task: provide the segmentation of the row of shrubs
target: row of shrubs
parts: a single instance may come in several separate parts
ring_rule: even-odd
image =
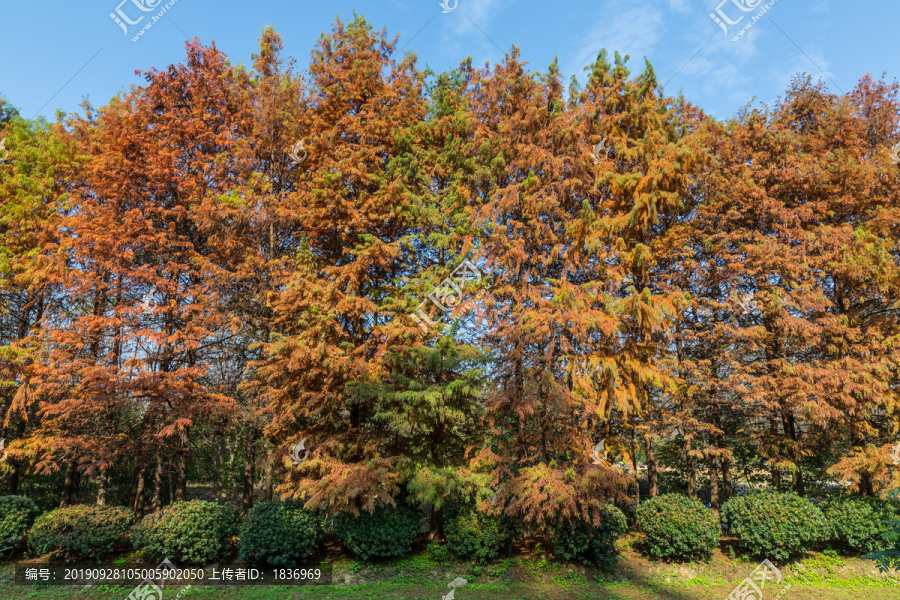
[[[249,564],[288,567],[318,552],[326,530],[334,532],[345,548],[365,561],[409,554],[421,529],[421,513],[409,507],[379,507],[374,513],[342,514],[326,520],[321,515],[304,510],[301,503],[275,501],[255,505],[242,520],[234,507],[199,500],[177,502],[157,514],[148,516],[136,527],[133,512],[123,507],[79,505],[57,509],[41,515],[32,500],[16,496],[2,496],[0,500],[0,540],[0,552],[28,547],[34,555],[59,554],[68,559],[98,559],[133,547],[151,561],[170,559],[182,564],[208,564],[232,558],[235,545],[239,558]],[[484,562],[497,558],[520,531],[513,520],[479,513],[471,507],[457,507],[446,512],[444,526],[447,549],[458,557]],[[609,521],[596,528],[581,524],[561,524],[555,529],[557,552],[566,558],[604,565],[615,557],[615,542],[626,530],[626,519],[619,509],[609,507],[606,512]]]
[[[421,513],[408,507],[380,507],[374,513],[344,514],[325,520],[321,515],[304,510],[299,502],[269,502],[255,505],[242,520],[234,507],[203,501],[182,501],[146,518],[136,527],[132,511],[121,507],[81,505],[57,509],[42,515],[31,499],[4,495],[0,499],[0,551],[28,547],[37,557],[56,552],[68,558],[97,559],[132,546],[151,560],[171,559],[181,564],[207,564],[230,559],[236,546],[239,558],[249,564],[288,567],[318,552],[326,530],[333,531],[345,547],[365,561],[409,554],[421,528]],[[731,498],[722,508],[722,526],[747,552],[780,561],[827,543],[843,553],[872,553],[891,546],[882,537],[890,521],[900,519],[900,502],[873,498],[841,496],[823,503],[821,508],[794,494],[760,493]],[[686,559],[707,557],[720,543],[720,525],[712,511],[695,499],[671,493],[642,502],[632,516],[644,534],[641,549],[649,556],[667,559]],[[521,531],[516,521],[457,506],[445,513],[444,532],[448,551],[459,557],[485,563],[499,556]],[[551,531],[556,554],[563,558],[604,567],[616,560],[616,543],[629,527],[622,510],[608,505],[598,523],[558,522]]]
[[[893,521],[900,519],[900,503],[893,500],[855,496],[836,496],[817,506],[807,499],[791,493],[754,493],[731,498],[722,507],[721,518],[724,531],[737,539],[740,547],[751,554],[775,560],[784,560],[810,550],[826,546],[843,554],[868,554],[890,549],[893,545],[889,533]],[[636,518],[645,535],[641,544],[644,552],[652,557],[671,559],[688,559],[708,556],[720,543],[719,523],[711,510],[696,500],[682,495],[671,494],[650,499],[637,507]]]

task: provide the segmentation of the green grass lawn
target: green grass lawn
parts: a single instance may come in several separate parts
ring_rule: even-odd
[[[616,582],[601,584],[505,584],[474,584],[458,589],[454,595],[457,600],[725,600],[734,586],[701,584],[668,586],[638,582]],[[182,592],[178,587],[164,591],[163,600],[185,599],[194,600],[287,600],[298,599],[321,600],[352,600],[415,599],[440,600],[449,592],[445,586],[430,585],[376,583],[357,586],[320,586],[299,588],[283,587],[248,587],[230,590],[193,588]],[[862,587],[855,589],[833,588],[804,584],[794,584],[780,597],[784,600],[900,600],[900,588]],[[43,600],[81,599],[88,600],[124,600],[132,590],[127,588],[115,588],[107,590],[73,590],[70,586],[39,589],[5,586],[0,588],[0,597],[10,600],[30,599]],[[773,592],[764,596],[765,600],[772,600],[781,588],[776,588]]]
[[[285,600],[294,599],[331,600],[408,599],[441,600],[449,593],[447,583],[460,576],[471,583],[455,590],[455,600],[725,600],[731,592],[760,563],[757,558],[738,555],[726,544],[727,555],[717,549],[709,560],[683,563],[649,560],[634,550],[631,536],[623,540],[619,563],[610,573],[556,560],[538,545],[520,549],[518,555],[481,566],[457,562],[442,556],[437,558],[425,549],[406,557],[372,564],[359,562],[333,547],[325,559],[333,568],[332,585],[302,586],[190,587],[171,587],[163,591],[163,600]],[[778,566],[784,579],[779,583],[770,582],[765,588],[763,600],[865,600],[900,600],[900,572],[880,573],[872,561],[808,552],[803,558]],[[40,599],[126,600],[134,586],[78,588],[69,586],[34,587],[0,584],[0,600]],[[11,580],[13,563],[0,563],[0,580]]]

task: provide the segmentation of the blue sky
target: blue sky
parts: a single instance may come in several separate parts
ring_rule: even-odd
[[[270,24],[283,36],[286,54],[295,57],[302,70],[320,34],[329,31],[336,16],[351,20],[354,9],[376,27],[401,36],[400,45],[416,53],[421,65],[440,71],[453,68],[470,55],[476,64],[499,61],[512,44],[518,45],[533,70],[543,70],[556,56],[567,80],[573,73],[584,81],[583,67],[591,62],[602,47],[630,54],[632,73],[642,70],[645,55],[670,93],[683,90],[687,98],[718,118],[726,118],[750,101],[770,103],[783,92],[793,74],[801,72],[824,78],[831,89],[849,91],[863,75],[900,77],[900,55],[897,51],[897,25],[900,20],[900,4],[895,0],[873,0],[863,3],[829,0],[724,0],[578,0],[443,0],[454,10],[444,13],[438,0],[246,0],[179,0],[135,43],[131,38],[170,0],[83,0],[77,2],[0,0],[0,93],[28,118],[38,114],[52,118],[56,110],[75,111],[86,94],[95,105],[105,104],[114,94],[142,81],[133,72],[182,61],[186,36],[214,42],[235,63],[249,63],[261,30]],[[143,20],[124,33],[109,15],[118,9],[131,21]],[[735,23],[725,32],[709,15],[719,9],[719,15]],[[735,42],[730,39],[749,22],[753,25]],[[145,13],[134,4],[156,7]],[[751,18],[764,9],[765,14],[754,23]]]

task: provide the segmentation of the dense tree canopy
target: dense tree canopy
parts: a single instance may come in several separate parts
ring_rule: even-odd
[[[250,66],[232,65],[216,47],[190,42],[184,63],[144,73],[145,85],[52,124],[23,119],[5,103],[0,108],[0,135],[10,153],[0,164],[0,413],[8,455],[0,471],[8,491],[49,489],[63,506],[92,494],[98,504],[123,503],[142,515],[189,496],[239,494],[246,511],[256,498],[295,497],[312,509],[358,511],[401,502],[445,503],[464,498],[538,526],[569,517],[598,521],[605,504],[646,494],[666,489],[705,497],[716,511],[739,483],[807,491],[837,481],[870,496],[898,486],[887,452],[897,437],[900,346],[900,169],[889,152],[900,136],[900,85],[866,76],[849,94],[837,95],[802,74],[773,106],[748,106],[731,120],[716,122],[683,98],[666,96],[650,64],[633,76],[624,57],[601,52],[587,70],[586,85],[567,85],[555,61],[545,72],[530,72],[514,47],[500,64],[474,67],[469,59],[452,72],[433,74],[359,17],[322,36],[302,77],[282,54],[279,34],[267,28]],[[288,455],[303,440],[307,456]]]

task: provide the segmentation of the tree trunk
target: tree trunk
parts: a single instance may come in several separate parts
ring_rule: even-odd
[[[11,459],[7,461],[11,468],[9,478],[7,482],[7,495],[18,495],[19,471],[17,461]]]
[[[108,467],[105,467],[100,470],[100,474],[98,480],[98,491],[96,503],[99,506],[105,506],[107,503],[109,483],[109,471]]]
[[[721,467],[723,482],[723,486],[720,501],[724,504],[731,496],[733,491],[730,460],[727,455],[721,421],[721,411],[720,407],[717,403],[713,410],[712,421],[717,431],[710,443],[711,446],[715,445],[716,449],[723,453],[717,459],[717,467]]]
[[[634,473],[635,481],[635,502],[640,505],[640,489],[638,467],[637,463],[636,452],[633,451],[636,450],[634,443],[632,446],[632,468]]]
[[[779,469],[774,464],[771,468],[772,486],[775,491],[780,491],[781,483],[781,474]],[[770,432],[773,440],[778,437],[777,414],[774,410],[770,418]],[[779,450],[777,454],[781,454]]]
[[[151,513],[156,514],[162,510],[162,498],[163,476],[164,472],[163,459],[160,453],[157,453],[156,460],[156,464],[154,472],[153,485],[153,490],[151,498],[151,504],[150,509]]]
[[[10,477],[7,483],[7,495],[18,495],[19,473],[19,469],[17,461],[10,460],[9,463],[11,467]]]
[[[178,431],[179,445],[176,455],[175,501],[186,500],[187,469],[189,449],[189,435],[187,429],[183,428]]]
[[[429,540],[440,540],[443,536],[442,526],[443,520],[443,509],[436,509],[432,506],[430,522],[430,529],[428,537]]]
[[[264,499],[266,501],[272,501],[273,497],[274,463],[274,449],[270,448],[267,455],[266,463],[265,476]]]
[[[805,496],[805,486],[802,472],[798,466],[797,470],[792,472],[792,485],[793,489],[796,494],[801,496]]]
[[[138,475],[134,501],[132,508],[138,520],[142,519],[144,512],[144,494],[146,483],[146,474],[144,465],[140,464],[138,467],[139,470]]]
[[[870,473],[862,472],[860,474],[859,489],[858,493],[863,496],[874,496],[874,483]],[[855,421],[850,421],[850,447],[855,448],[864,446],[865,442],[864,438],[858,434],[858,429]]]
[[[5,420],[8,416],[9,409],[12,403],[12,398],[8,395],[6,395],[2,405],[0,405],[0,434],[4,439],[6,436],[6,428],[2,425]]]
[[[646,438],[646,448],[649,490],[649,496],[652,498],[659,495],[658,480],[658,469],[654,451],[653,442],[652,437],[648,436]]]
[[[136,465],[133,471],[131,488],[130,488],[128,500],[128,506],[133,509],[135,505],[137,495],[137,491],[139,480],[139,465]]]
[[[731,468],[731,462],[728,458],[723,458],[722,463],[723,489],[722,502],[727,502],[733,495],[733,486]]]
[[[8,463],[11,467],[10,476],[7,486],[7,493],[10,495],[17,495],[20,478],[21,468],[21,461],[17,460],[9,460]],[[26,422],[20,418],[16,427],[16,437],[13,439],[19,439],[24,436],[26,426]]]
[[[633,423],[631,431],[631,444],[630,446],[632,462],[632,467],[635,480],[635,502],[640,505],[640,493],[639,476],[637,460],[637,446],[635,436],[635,426]]]
[[[231,481],[232,477],[231,473],[236,463],[236,458],[235,445],[226,440],[227,460],[224,459],[222,471],[223,475],[223,485],[220,497],[220,502],[224,503],[228,503],[228,495],[230,490],[237,484],[237,479],[233,486]]]
[[[720,519],[719,509],[720,507],[718,474],[718,462],[716,456],[711,453],[709,459],[710,493],[710,507],[715,517],[717,524]]]
[[[800,496],[805,496],[805,486],[803,474],[799,464],[797,464],[797,469],[792,472],[792,486],[795,493]]]
[[[697,498],[697,492],[696,473],[694,459],[692,455],[692,438],[686,438],[684,447],[687,483],[687,495],[691,498]]]
[[[805,496],[805,488],[803,475],[800,466],[800,458],[797,449],[799,446],[799,432],[797,429],[792,409],[782,411],[785,434],[789,437],[792,442],[791,451],[791,459],[794,464],[796,469],[791,472],[792,480],[792,486],[795,493],[801,496]]]
[[[242,513],[246,514],[252,506],[255,476],[255,445],[253,444],[252,435],[248,435],[245,448],[242,499]]]
[[[874,496],[874,489],[873,480],[871,474],[867,473],[861,473],[860,477],[859,490],[859,494],[863,496]]]
[[[68,463],[64,479],[64,483],[59,506],[61,507],[67,507],[72,503],[73,489],[75,485],[75,477],[78,464],[77,459],[73,459]]]
[[[77,468],[77,463],[76,468],[74,473],[73,478],[72,492],[70,496],[70,504],[78,504],[79,500],[80,492],[80,485],[82,478],[81,472]]]
[[[214,481],[213,496],[217,499],[221,500],[223,490],[226,486],[225,478],[226,476],[226,470],[224,466],[224,459],[222,449],[222,440],[218,439],[214,442],[213,449],[212,458],[214,465]]]

